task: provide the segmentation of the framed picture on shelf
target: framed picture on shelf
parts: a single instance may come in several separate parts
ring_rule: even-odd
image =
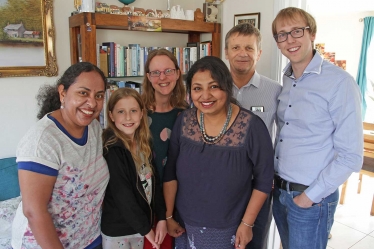
[[[239,14],[234,15],[234,26],[235,26],[242,23],[249,23],[256,27],[256,28],[260,29],[260,12],[256,12],[258,13]]]
[[[31,76],[55,76],[58,74],[57,63],[54,44],[55,40],[55,30],[53,20],[53,0],[27,0],[22,3],[29,7],[17,7],[16,4],[21,4],[21,1],[4,0],[0,2],[0,77]]]

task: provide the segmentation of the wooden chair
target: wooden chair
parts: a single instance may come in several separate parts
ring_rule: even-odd
[[[364,122],[363,124],[364,134],[364,160],[362,168],[359,173],[359,180],[357,193],[360,194],[361,190],[362,182],[362,175],[367,175],[371,177],[374,177],[374,124],[372,123],[368,123]],[[342,185],[342,189],[340,199],[340,204],[344,204],[345,200],[346,187],[347,187],[348,180]],[[370,215],[374,217],[374,193],[372,203]]]

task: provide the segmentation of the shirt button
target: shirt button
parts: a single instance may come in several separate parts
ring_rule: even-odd
[[[296,84],[293,84],[293,87],[296,87]]]
[[[286,122],[286,125],[289,125],[289,122]]]
[[[283,142],[283,139],[280,139],[280,142]]]
[[[278,155],[276,158],[277,159],[279,159]]]
[[[291,105],[288,106],[291,107]]]

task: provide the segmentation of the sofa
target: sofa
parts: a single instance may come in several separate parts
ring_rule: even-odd
[[[21,200],[20,193],[18,178],[18,172],[17,165],[15,156],[10,158],[6,158],[0,159],[0,249],[10,249],[12,248],[10,244],[11,238],[11,226],[18,206]]]

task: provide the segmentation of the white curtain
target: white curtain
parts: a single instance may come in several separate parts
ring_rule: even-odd
[[[282,55],[275,42],[276,41],[274,41],[272,49],[272,55],[271,75],[272,73],[271,78],[279,82],[283,85],[282,79],[282,75],[283,75],[282,71],[287,64],[288,63],[288,59],[284,56]],[[305,10],[308,11],[307,6],[307,4],[308,0],[274,0],[274,15],[273,19],[274,19],[280,10],[284,8],[291,7],[297,7]]]

